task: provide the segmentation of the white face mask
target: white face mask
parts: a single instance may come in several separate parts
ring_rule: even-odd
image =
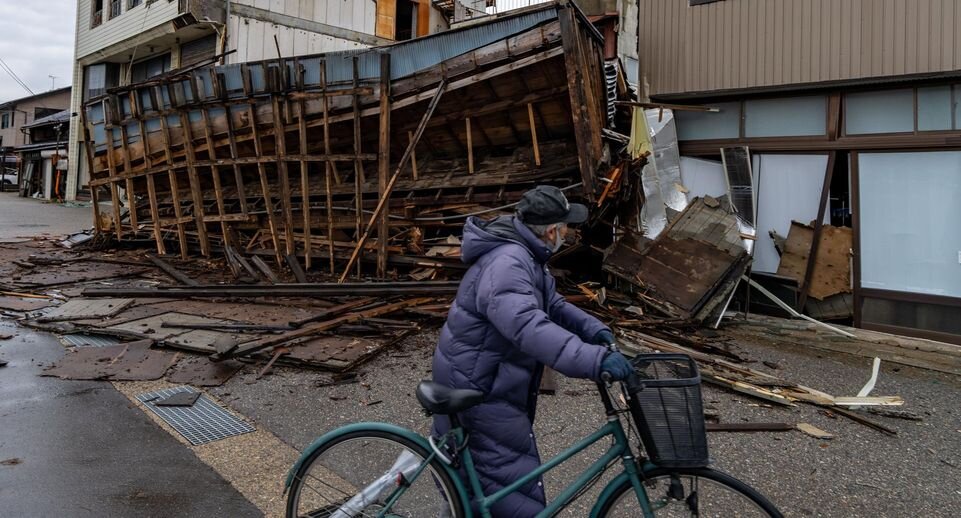
[[[554,227],[555,231],[555,235],[554,242],[552,246],[552,253],[556,253],[564,245],[565,241],[562,235],[562,229],[561,225],[557,225]]]

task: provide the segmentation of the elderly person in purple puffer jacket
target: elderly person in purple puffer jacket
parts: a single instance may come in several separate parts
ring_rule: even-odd
[[[470,432],[468,445],[486,495],[496,492],[541,465],[532,428],[539,385],[545,364],[568,377],[599,379],[603,370],[622,380],[632,371],[628,360],[603,345],[614,343],[610,328],[565,300],[556,292],[555,281],[545,263],[563,245],[568,223],[581,223],[587,219],[586,206],[569,203],[559,188],[542,185],[524,194],[515,216],[503,216],[490,221],[468,219],[463,230],[462,261],[471,265],[459,287],[433,359],[433,381],[452,388],[481,390],[486,396],[484,402],[459,415],[460,422]],[[497,503],[491,511],[495,518],[534,516],[546,506],[542,481],[534,481]],[[434,435],[440,437],[450,429],[447,416],[437,415],[434,421]]]

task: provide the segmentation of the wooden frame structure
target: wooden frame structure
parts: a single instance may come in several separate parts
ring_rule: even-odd
[[[378,278],[386,276],[389,264],[426,265],[420,240],[439,237],[462,224],[465,213],[508,205],[536,183],[582,184],[572,195],[594,201],[609,165],[603,162],[602,129],[607,127],[602,37],[572,3],[547,4],[487,22],[386,47],[177,71],[136,85],[115,89],[85,105],[83,124],[97,231],[120,240],[152,238],[159,253],[176,250],[185,258],[197,252],[206,257],[230,248],[272,255],[279,264],[302,256],[307,268],[322,264],[345,279],[356,260],[374,262]]]

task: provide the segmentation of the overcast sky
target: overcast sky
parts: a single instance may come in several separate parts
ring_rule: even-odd
[[[72,81],[72,67],[76,18],[76,0],[0,0],[0,57],[33,92],[40,93],[51,89],[50,75],[56,76],[56,88],[69,86]],[[31,95],[0,68],[0,103]]]

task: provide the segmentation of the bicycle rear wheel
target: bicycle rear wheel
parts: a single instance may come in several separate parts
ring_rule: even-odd
[[[746,484],[722,472],[707,468],[673,469],[658,468],[644,473],[644,486],[655,517],[660,518],[698,517],[703,518],[749,518],[762,517],[781,518],[782,514],[762,495]],[[636,518],[643,515],[630,481],[626,480],[604,504],[598,516],[613,518]]]
[[[383,512],[386,517],[435,518],[457,518],[463,516],[462,506],[454,484],[443,466],[435,459],[414,479],[414,473],[429,454],[424,448],[402,436],[387,431],[362,430],[336,437],[312,453],[294,475],[287,501],[287,517],[332,518],[374,517]],[[403,485],[410,486],[386,509],[392,496]]]

